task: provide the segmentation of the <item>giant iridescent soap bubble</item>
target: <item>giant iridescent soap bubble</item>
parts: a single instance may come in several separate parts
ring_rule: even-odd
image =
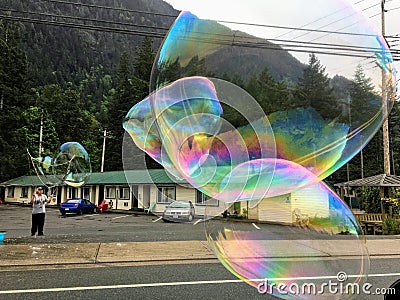
[[[354,242],[356,262],[346,270],[335,267],[335,257],[327,271],[330,275],[342,271],[353,275],[354,281],[360,281],[367,272],[363,245],[359,238],[359,228],[347,206],[331,191],[320,182],[350,160],[370,141],[388,115],[397,96],[395,71],[391,54],[382,35],[357,8],[342,0],[316,0],[311,3],[305,0],[261,1],[206,1],[184,1],[180,13],[164,39],[155,60],[151,77],[149,96],[129,111],[124,122],[124,127],[137,146],[159,163],[178,181],[183,179],[208,196],[218,200],[229,209],[234,202],[249,203],[249,209],[259,213],[260,204],[275,212],[274,198],[304,192],[302,197],[309,198],[296,208],[303,212],[323,199],[327,210],[325,215],[313,214],[315,227],[304,227],[303,234],[309,232],[320,241],[334,240],[341,231],[336,230],[346,224],[345,238]],[[275,250],[262,245],[271,235],[243,234],[228,227],[215,231],[214,221],[210,221],[207,232],[215,253],[229,270],[245,280],[271,274],[271,264],[252,265],[250,261],[266,258],[252,254],[250,250],[255,247],[274,254]],[[249,245],[249,257],[239,255],[241,267],[233,268],[224,260],[229,258],[230,244],[233,248]],[[295,235],[288,235],[293,219],[280,223],[274,218],[266,220],[279,227],[285,239],[292,240]],[[316,186],[324,196],[320,199],[314,199],[309,189]],[[284,208],[290,216],[294,215],[294,204]],[[315,272],[305,272],[316,277],[323,266],[318,264]],[[211,217],[221,212],[214,208],[207,215]],[[285,270],[285,262],[273,268]],[[252,267],[259,267],[260,271],[252,274]],[[325,224],[316,227],[316,221]],[[298,276],[297,271],[287,275]]]
[[[55,158],[48,156],[34,158],[28,153],[35,171],[38,177],[43,184],[50,187],[65,184],[76,187],[84,185],[90,177],[92,171],[90,158],[85,148],[79,142],[66,142],[60,146],[59,151]]]
[[[125,128],[135,140],[142,139],[140,147],[165,167],[173,175],[185,179],[206,194],[226,202],[249,200],[263,196],[272,196],[277,193],[267,187],[272,180],[279,180],[289,191],[313,183],[302,181],[301,185],[272,175],[280,165],[276,160],[293,162],[315,174],[318,181],[323,179],[342,166],[361,150],[378,130],[389,112],[395,97],[395,74],[390,53],[384,40],[377,29],[373,28],[367,19],[346,1],[320,1],[313,3],[313,9],[304,9],[310,5],[307,1],[286,1],[277,5],[272,1],[248,1],[244,7],[241,1],[217,1],[224,9],[210,9],[204,2],[188,1],[184,10],[175,21],[163,42],[156,58],[151,78],[151,95],[128,112]],[[235,186],[235,194],[229,188],[240,173],[242,187]],[[381,88],[383,83],[387,87],[383,102]],[[137,126],[144,126],[139,139]],[[358,91],[359,86],[367,91]]]

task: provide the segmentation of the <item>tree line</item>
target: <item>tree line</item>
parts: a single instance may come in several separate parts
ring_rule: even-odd
[[[117,170],[122,168],[121,155],[121,150],[123,130],[122,125],[123,117],[133,105],[147,96],[151,68],[154,58],[153,43],[150,38],[144,38],[139,48],[133,53],[124,52],[121,57],[119,66],[114,74],[106,73],[101,65],[91,68],[79,82],[66,82],[35,85],[35,70],[32,69],[26,53],[21,46],[22,29],[16,24],[2,20],[0,24],[0,91],[1,102],[0,107],[3,116],[0,120],[0,182],[19,176],[28,174],[31,170],[30,164],[27,154],[27,148],[33,156],[39,155],[39,138],[41,122],[43,135],[42,150],[42,156],[48,155],[54,157],[58,152],[59,146],[65,142],[74,141],[81,143],[90,155],[94,172],[100,170],[103,130],[107,129],[109,133],[106,150],[107,156],[106,170]]]
[[[34,155],[38,155],[38,146],[40,125],[43,121],[43,155],[55,156],[60,145],[65,142],[74,141],[81,143],[89,153],[94,171],[100,170],[104,128],[108,132],[104,170],[122,170],[122,144],[124,132],[122,122],[129,109],[148,95],[150,87],[150,76],[155,55],[153,40],[145,37],[133,53],[125,52],[121,55],[118,68],[115,73],[107,72],[101,64],[93,67],[77,82],[65,82],[46,84],[36,82],[30,62],[21,45],[21,28],[16,24],[2,20],[0,24],[0,109],[2,113],[0,120],[0,182],[19,176],[28,174],[31,170],[26,148]],[[367,118],[369,112],[363,109],[363,100],[374,94],[371,79],[366,77],[362,68],[358,67],[351,81],[338,76],[330,79],[316,55],[311,54],[302,76],[296,83],[276,80],[272,77],[267,67],[260,74],[254,74],[245,80],[236,74],[229,76],[226,72],[219,77],[234,83],[243,88],[257,100],[267,116],[283,108],[290,109],[301,107],[312,106],[322,118],[334,115],[349,118],[338,103],[339,93],[348,92],[352,100],[350,107],[354,120]],[[382,135],[379,131],[363,151],[363,177],[383,173]],[[165,68],[165,80],[194,75],[202,75],[211,77],[215,74],[208,70],[202,60],[196,57],[185,67],[181,67],[179,61],[170,62]],[[361,177],[361,157],[359,153],[345,166],[327,178],[327,182],[333,183]],[[390,129],[393,170],[400,170],[398,156],[400,140],[400,130],[398,122],[399,110],[396,102],[390,118]],[[242,126],[244,121],[240,113],[224,105],[224,117],[236,127]],[[147,159],[149,167],[158,167]],[[320,103],[321,97],[325,102]]]

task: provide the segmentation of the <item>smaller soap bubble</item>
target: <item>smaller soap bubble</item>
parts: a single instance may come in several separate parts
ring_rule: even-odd
[[[77,142],[67,142],[62,145],[59,150],[59,154],[57,156],[54,160],[54,165],[53,165],[55,173],[65,184],[72,186],[77,187],[81,186],[86,183],[90,176],[92,171],[89,155],[83,146]]]
[[[29,156],[35,172],[40,181],[45,185],[50,186],[58,185],[59,183],[59,179],[58,177],[54,175],[54,160],[53,158],[49,156],[39,157],[31,157],[29,151],[28,152]]]

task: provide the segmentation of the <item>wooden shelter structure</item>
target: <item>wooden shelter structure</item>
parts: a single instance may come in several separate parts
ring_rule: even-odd
[[[348,193],[351,187],[380,187],[380,192],[381,198],[390,197],[390,189],[388,188],[395,187],[400,187],[400,176],[384,174],[376,175],[364,178],[354,180],[335,184],[333,185],[340,188],[340,195],[341,199],[344,199],[345,194]],[[382,204],[381,207],[382,213],[384,213],[383,206]]]

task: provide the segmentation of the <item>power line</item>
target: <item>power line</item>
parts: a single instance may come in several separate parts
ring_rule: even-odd
[[[334,12],[319,18],[306,24],[299,27],[299,28],[303,28],[324,19],[336,14],[341,11],[342,11],[347,8],[343,8]],[[283,34],[276,37],[277,38],[281,37],[297,30],[293,30]],[[361,0],[357,2],[354,4],[358,4],[365,1],[366,0]]]
[[[262,27],[278,29],[282,29],[295,30],[310,32],[327,33],[342,35],[368,36],[376,36],[372,34],[367,34],[352,32],[342,32],[323,30],[304,28],[293,27],[287,26],[281,26],[265,24],[251,23],[245,22],[241,22],[222,20],[215,20],[215,22],[227,24],[244,25],[249,26]],[[66,3],[72,4],[83,5],[82,3],[76,3],[67,1],[57,0],[41,0],[44,1]],[[86,4],[83,6],[97,7],[101,8],[114,9],[111,7],[105,7],[97,5]],[[163,15],[172,17],[174,15],[159,14],[151,12],[143,12],[144,13],[152,15]],[[137,13],[141,13],[143,11],[127,10],[128,11],[132,11]],[[70,18],[75,18],[74,16]]]
[[[93,8],[97,8],[109,10],[119,11],[133,13],[144,14],[148,14],[157,16],[161,16],[175,18],[179,15],[177,15],[162,13],[136,10],[124,8],[119,8],[115,7],[98,5],[94,4],[87,4],[79,2],[66,1],[60,0],[40,0],[43,1],[55,3],[71,5],[81,6]]]
[[[12,10],[10,11],[28,14],[38,14],[42,16],[58,17],[76,20],[97,22],[101,22],[115,24],[147,28],[159,30],[166,32],[168,29],[163,27],[151,26],[136,24],[118,22],[114,22],[105,20],[99,20],[84,18],[61,15],[42,13],[30,12],[24,11]],[[342,45],[338,44],[322,43],[312,43],[307,42],[307,45],[319,46],[340,47],[350,49],[350,48],[367,50],[368,51],[381,51],[381,48],[376,48],[356,46]],[[31,20],[39,22],[52,22],[55,26],[56,22],[60,22],[60,26],[68,23],[51,20],[47,20],[27,18],[19,19],[28,21]],[[304,42],[299,41],[276,39],[268,39],[268,41],[279,42],[287,42],[304,44]],[[226,34],[214,34],[214,36],[226,37],[230,40],[232,39],[232,35]],[[114,27],[108,27],[98,26],[94,25],[91,29],[101,29],[105,28],[110,30]],[[236,39],[244,38],[245,39],[250,39],[249,36],[234,35]],[[207,32],[192,32],[192,34],[198,34],[207,35]],[[80,24],[78,25],[87,26],[91,26],[86,24]],[[115,29],[119,31],[123,29],[119,28]],[[77,24],[75,23],[69,23],[67,24]],[[21,17],[16,17],[17,18],[23,18]],[[256,37],[255,39],[259,41]]]
[[[44,20],[29,18],[20,17],[14,16],[0,15],[0,18],[6,19],[8,20],[24,22],[40,24],[51,25],[71,28],[80,29],[109,32],[114,33],[129,34],[133,34],[141,36],[147,36],[157,38],[163,38],[165,34],[163,33],[152,32],[148,31],[144,31],[129,29],[117,28],[113,27],[99,26],[84,24],[79,24],[48,20]]]
[[[163,32],[158,32],[134,30],[120,28],[101,26],[82,24],[70,23],[57,21],[28,18],[19,17],[3,16],[0,15],[0,17],[18,21],[61,26],[80,29],[95,30],[118,33],[134,34],[144,36],[148,36],[158,38],[163,38],[166,31],[166,28],[151,26],[118,22],[113,22],[122,25],[141,27],[165,31]],[[321,50],[332,50],[331,48],[327,48],[323,46],[334,47],[346,47],[334,50],[361,51],[361,47],[351,47],[347,45],[341,45],[318,43],[308,43],[307,46],[312,45],[315,53],[338,55],[331,52],[321,52]],[[95,22],[114,23],[106,20],[97,20],[61,15],[41,13],[34,13],[23,11],[12,10],[15,12],[30,14],[36,14],[53,17],[68,18],[75,20],[82,20]],[[230,41],[232,35],[220,35],[228,37],[229,41],[225,41],[221,44],[233,43],[231,45],[261,48],[267,48],[259,42],[253,43],[249,42],[235,43]],[[280,47],[290,47],[294,48],[305,47],[305,46],[289,44],[281,44]],[[318,32],[327,32],[337,34],[351,34],[353,33],[323,31],[317,30],[312,30]],[[301,52],[307,52],[303,50],[284,48],[288,51]],[[266,26],[270,27],[270,25],[256,24],[242,23],[242,24],[262,26]],[[206,39],[202,39],[203,42],[218,43],[218,40],[208,41]],[[378,51],[383,51],[380,49],[367,48],[363,50]],[[273,40],[279,42],[289,42],[293,43],[295,41],[281,40]],[[51,2],[61,2],[59,1],[49,0]],[[284,27],[291,29],[298,29],[291,27]],[[271,49],[276,47],[267,46]],[[303,28],[302,30],[311,30]],[[364,36],[367,34],[358,34]],[[353,55],[346,54],[349,56],[355,56]],[[301,44],[305,42],[298,42]],[[67,2],[67,1],[60,1],[63,2]]]
[[[327,26],[332,25],[339,22],[344,20],[358,13],[356,12],[355,12],[351,14],[351,15],[343,17],[342,18],[335,21],[333,21],[325,25],[318,28],[319,29],[326,28]],[[374,7],[380,4],[376,4],[371,6],[370,6],[362,10],[363,11],[365,11]],[[309,33],[305,33],[301,35],[294,38],[295,39],[296,39],[305,35]],[[346,8],[339,10],[337,11],[339,12],[345,9]],[[349,27],[345,27],[341,29],[340,30],[347,28]],[[359,22],[352,24],[351,26],[358,23]],[[312,41],[316,40],[318,38],[311,40]],[[359,3],[361,2],[358,2],[355,4]]]
[[[37,12],[19,11],[14,9],[6,8],[0,8],[0,9],[18,13],[38,15],[50,17],[54,17],[65,18],[74,20],[87,21],[120,25],[148,28],[159,30],[163,30],[167,31],[169,28],[162,27],[137,24],[122,22],[104,20],[100,20],[64,15],[44,13]],[[294,30],[298,30],[310,32],[317,32],[322,33],[351,35],[366,36],[370,36],[375,37],[375,34],[366,34],[347,32],[328,31],[326,30],[312,29],[293,27],[277,26],[262,24],[248,23],[240,22],[218,21],[224,23],[228,23],[244,25],[258,26],[274,28]],[[78,4],[78,3],[66,1],[54,0],[41,0],[44,1],[55,2],[59,3]],[[109,9],[114,9],[111,7],[106,7],[95,5],[85,4],[85,6],[106,8]],[[153,14],[152,12],[144,12],[142,13]],[[366,0],[363,0],[356,3],[359,3]],[[134,11],[139,13],[140,11]],[[132,9],[128,11],[133,11]],[[171,14],[167,16],[172,16]],[[293,39],[290,40],[293,41]]]
[[[99,23],[103,23],[115,25],[123,25],[128,26],[139,27],[155,29],[159,29],[167,31],[170,28],[138,24],[127,23],[125,22],[111,21],[100,19],[93,19],[80,17],[65,15],[47,13],[37,12],[22,11],[8,8],[0,8],[0,10],[5,10],[9,12],[22,13],[20,14],[36,15],[48,17],[53,17],[69,19],[73,20],[97,22]]]
[[[107,6],[92,4],[87,4],[79,2],[68,1],[64,0],[40,0],[48,2],[56,3],[94,8],[104,9],[116,11],[120,11],[141,14],[148,14],[158,16],[163,16],[168,17],[175,18],[179,15],[145,11],[137,10]],[[258,24],[238,22],[233,22],[225,21],[221,20],[216,22],[227,23],[242,25],[246,25],[278,28],[294,30],[303,30],[311,32],[337,33],[338,32],[321,31],[310,29],[304,29],[305,24],[301,27],[288,27],[274,26],[262,24]],[[336,13],[336,12],[333,13],[307,24],[311,24],[319,20],[327,17]],[[123,25],[136,26],[131,24],[115,22],[114,23]],[[376,4],[371,6],[362,10],[364,11],[376,6],[380,4]],[[101,22],[107,22],[112,23],[111,21],[101,20],[95,20]],[[366,0],[361,0],[355,3],[356,5],[363,2]],[[76,18],[78,17],[64,16],[70,18]],[[353,34],[351,33],[338,33],[341,34]],[[391,2],[395,0],[389,0],[386,2]],[[144,25],[135,25],[139,26],[146,27]],[[344,9],[342,9],[337,11],[338,12]]]
[[[338,55],[354,57],[369,58],[370,54],[364,52],[369,51],[377,53],[382,53],[382,49],[378,48],[359,47],[342,45],[316,43],[312,44],[308,43],[293,44],[293,42],[288,40],[281,40],[281,42],[292,43],[290,44],[271,44],[264,41],[240,41],[233,42],[231,38],[223,40],[209,38],[206,33],[200,33],[204,37],[198,36],[199,37],[193,36],[188,38],[188,41],[209,43],[214,44],[226,45],[258,48],[276,50],[283,50],[297,52],[312,52],[321,54]],[[158,38],[163,38],[165,33],[160,32],[136,30],[84,24],[80,24],[57,21],[28,18],[21,17],[0,15],[0,18],[17,21],[59,26],[81,29],[104,31],[108,32],[117,33],[131,34],[143,36],[148,36]],[[337,53],[336,51],[342,51]]]

